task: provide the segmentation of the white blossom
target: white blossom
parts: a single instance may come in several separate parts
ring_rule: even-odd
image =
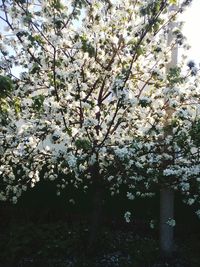
[[[170,217],[166,223],[171,227],[175,227],[176,223],[177,222],[173,219],[171,218]]]
[[[126,222],[129,223],[130,223],[131,219],[131,212],[127,211],[126,213],[125,211],[124,217]]]

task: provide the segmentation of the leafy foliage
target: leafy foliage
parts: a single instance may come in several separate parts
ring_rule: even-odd
[[[14,85],[13,87],[13,83],[10,77],[6,76],[4,76],[0,75],[0,97],[1,99],[6,97],[9,96],[11,95],[9,94],[13,91]]]

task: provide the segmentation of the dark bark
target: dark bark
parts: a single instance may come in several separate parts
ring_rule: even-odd
[[[90,228],[88,244],[88,252],[93,255],[98,248],[97,246],[102,222],[103,204],[103,195],[101,190],[97,189],[94,197],[94,201],[93,210],[91,218]]]
[[[91,214],[91,218],[89,230],[89,236],[88,240],[87,253],[90,255],[94,255],[98,248],[98,240],[100,233],[102,221],[103,211],[104,194],[103,187],[103,181],[99,173],[99,169],[98,166],[95,166],[95,170],[93,172],[94,178],[93,176],[94,186],[94,190],[93,205],[93,209]]]

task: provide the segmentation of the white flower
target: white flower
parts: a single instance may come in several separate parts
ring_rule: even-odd
[[[28,175],[28,177],[32,179],[34,176],[34,172],[32,170]]]
[[[195,201],[193,198],[189,198],[187,202],[188,205],[192,205]]]
[[[199,219],[200,219],[200,209],[195,212]]]
[[[170,218],[169,219],[166,223],[170,226],[173,227],[175,227],[176,223],[176,221],[174,219]]]
[[[114,179],[114,176],[110,176],[107,178],[109,182]]]
[[[49,174],[49,178],[51,181],[55,180],[55,177],[52,173],[50,176]]]
[[[4,187],[1,199],[9,198],[15,203],[30,182],[32,187],[37,183],[44,169],[44,179],[56,180],[58,176],[71,178],[61,179],[58,189],[60,191],[66,187],[69,182],[77,188],[81,185],[80,190],[86,191],[85,184],[94,182],[91,172],[91,167],[98,163],[99,174],[104,181],[107,177],[108,189],[112,196],[118,194],[121,189],[120,184],[127,184],[126,198],[132,200],[136,197],[150,197],[154,193],[148,191],[159,183],[159,177],[164,175],[166,182],[173,186],[173,176],[177,179],[176,190],[180,189],[188,197],[188,204],[192,205],[199,196],[189,198],[189,190],[200,176],[200,169],[197,162],[198,146],[192,137],[191,130],[200,113],[198,75],[190,82],[184,79],[184,83],[178,83],[165,89],[168,74],[165,70],[166,63],[170,61],[172,45],[166,43],[166,25],[172,14],[160,14],[161,22],[159,33],[155,35],[153,31],[148,31],[143,38],[149,42],[144,42],[135,52],[136,41],[141,39],[144,16],[139,11],[155,0],[138,1],[138,5],[133,1],[111,0],[110,7],[97,0],[88,0],[92,5],[85,5],[84,9],[75,17],[70,15],[73,1],[61,0],[63,7],[55,15],[52,9],[51,1],[39,1],[43,4],[37,6],[38,15],[34,12],[36,0],[32,0],[29,8],[38,27],[44,24],[46,40],[42,31],[38,31],[23,19],[23,5],[18,5],[13,9],[9,0],[7,6],[13,26],[9,34],[2,33],[0,44],[2,52],[12,51],[9,69],[18,64],[24,72],[17,83],[11,97],[0,101],[6,111],[7,122],[2,123],[2,116],[0,116],[0,178]],[[90,140],[91,149],[84,149],[85,144],[81,147],[76,146],[76,140]],[[176,155],[174,165],[168,164],[162,175],[161,168],[166,161],[173,161],[172,154]],[[173,125],[172,130],[165,135],[166,121]],[[58,24],[66,26],[55,30],[55,18],[59,20]],[[183,135],[186,146],[181,147],[178,141]],[[124,216],[127,222],[130,222],[131,213],[127,211]],[[7,70],[3,68],[0,75],[6,75]],[[19,35],[22,41],[20,45],[16,41]],[[8,63],[0,56],[3,65]],[[58,39],[57,30],[63,34]],[[33,43],[28,36],[34,36]],[[27,53],[27,48],[34,57]],[[70,20],[65,23],[66,16]],[[182,77],[182,61],[180,67]],[[38,47],[40,40],[43,44]],[[184,148],[190,148],[191,152]]]
[[[75,204],[75,200],[73,199],[71,199],[68,201],[74,205]]]
[[[71,168],[72,168],[76,166],[76,161],[77,163],[76,158],[75,156],[71,154],[70,156],[69,154],[68,163]]]
[[[47,144],[44,148],[46,152],[47,150],[47,152],[51,150],[50,146],[48,145]]]
[[[129,200],[133,200],[135,197],[132,193],[128,192],[127,193],[127,197]]]
[[[79,170],[80,172],[84,172],[86,168],[83,164],[80,164],[79,166]]]
[[[26,185],[22,185],[22,190],[25,191],[27,190],[27,186]]]
[[[127,211],[126,213],[125,211],[124,217],[127,223],[130,223],[131,212]]]
[[[156,221],[152,220],[150,222],[150,228],[153,229],[155,228],[155,222]]]
[[[92,165],[96,162],[96,155],[94,154],[93,153],[89,160],[89,165],[93,166]]]
[[[116,148],[115,153],[119,158],[123,159],[128,153],[128,149],[125,147],[121,148]]]
[[[17,202],[17,197],[15,196],[12,197],[13,204],[16,204]]]

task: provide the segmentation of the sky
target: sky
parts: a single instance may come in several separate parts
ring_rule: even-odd
[[[187,9],[183,14],[181,17],[181,20],[185,21],[184,27],[183,30],[184,35],[187,37],[188,41],[188,42],[191,47],[190,51],[188,51],[188,58],[195,61],[198,65],[200,62],[200,0],[193,0],[193,2],[191,6],[187,8]]]

